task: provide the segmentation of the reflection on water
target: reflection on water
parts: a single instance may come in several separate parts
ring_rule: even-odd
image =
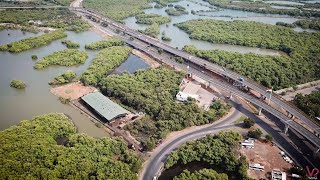
[[[294,18],[284,15],[269,15],[258,13],[244,11],[223,9],[225,10],[210,12],[202,12],[200,13],[207,16],[202,16],[191,14],[191,10],[197,11],[202,10],[206,11],[211,9],[209,7],[198,4],[188,1],[184,0],[176,3],[171,3],[175,5],[178,4],[186,8],[189,14],[180,16],[170,16],[172,19],[170,23],[161,25],[160,27],[161,33],[164,32],[166,36],[170,37],[173,40],[169,42],[162,41],[173,47],[181,48],[186,45],[195,45],[197,48],[209,50],[210,49],[216,49],[244,53],[253,53],[265,55],[280,55],[281,52],[272,50],[249,47],[231,45],[219,44],[215,44],[202,41],[194,40],[190,39],[188,34],[173,25],[174,24],[187,21],[189,20],[202,18],[228,21],[237,20],[253,21],[266,23],[271,24],[276,24],[276,22],[280,22],[293,23],[299,19]],[[136,21],[135,17],[130,17],[125,20],[125,24],[131,28],[134,29],[144,30],[147,26],[142,24],[136,24]],[[167,8],[156,9],[158,8],[151,8],[143,11],[148,14],[150,13],[159,14],[163,16],[168,16],[165,10]],[[159,34],[157,38],[161,40],[161,34]]]
[[[148,64],[138,57],[134,55],[130,54],[127,60],[114,70],[112,74],[121,74],[125,72],[127,72],[131,74],[134,74],[137,70],[142,69],[148,69],[150,66]]]
[[[19,53],[14,54],[6,52],[0,52],[0,106],[0,112],[1,116],[0,125],[0,130],[2,130],[17,124],[24,119],[31,119],[35,116],[51,112],[59,112],[68,114],[74,121],[80,132],[84,132],[90,135],[100,137],[105,136],[105,132],[101,129],[97,128],[94,124],[77,110],[68,105],[64,105],[53,95],[49,92],[50,88],[48,84],[54,77],[61,74],[68,69],[73,70],[79,75],[82,71],[88,67],[91,61],[97,52],[93,51],[88,52],[89,57],[86,62],[82,65],[70,67],[62,67],[58,66],[46,68],[42,70],[34,70],[33,66],[35,62],[31,58],[31,54],[36,54],[40,59],[56,51],[65,49],[66,47],[61,44],[61,40],[57,40],[49,44],[49,45]],[[80,43],[82,51],[84,49],[84,45],[101,39],[100,36],[92,32],[85,32],[81,33],[67,32],[68,36],[67,39]],[[19,30],[0,31],[0,44],[4,44],[25,38],[27,37],[36,36],[36,34],[28,33],[24,34]],[[19,90],[11,88],[9,85],[12,79],[20,79],[26,82],[27,86],[26,90]],[[11,33],[11,37],[8,37],[7,33]]]

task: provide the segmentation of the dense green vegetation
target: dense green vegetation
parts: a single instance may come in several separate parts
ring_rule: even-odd
[[[202,169],[198,171],[196,171],[192,173],[190,171],[186,170],[185,170],[178,176],[173,179],[174,180],[210,180],[228,180],[228,178],[227,174],[222,173],[220,174],[215,171],[216,170],[208,169]]]
[[[76,77],[76,73],[75,72],[71,70],[67,70],[67,71],[60,75],[56,77],[55,77],[53,81],[49,82],[50,85],[59,85],[69,83],[73,81]]]
[[[158,34],[160,34],[160,25],[156,23],[153,23],[153,24],[147,27],[144,31],[139,31],[145,34],[153,37],[157,37]]]
[[[5,7],[13,7],[11,6],[20,7],[35,7],[40,6],[44,7],[49,6],[53,6],[57,7],[61,4],[58,4],[56,1],[58,0],[35,0],[21,1],[23,0],[17,1],[11,1],[1,0],[0,2],[0,6]]]
[[[171,16],[179,16],[184,14],[188,14],[188,12],[187,11],[174,8],[169,8],[165,10],[166,13]]]
[[[244,125],[244,128],[251,128],[255,123],[255,121],[249,118],[245,118],[243,121]]]
[[[83,5],[84,7],[88,8],[92,8],[98,11],[106,16],[111,18],[115,20],[122,20],[128,17],[143,13],[143,9],[150,7],[149,3],[148,5],[148,0],[84,0]]]
[[[73,49],[67,49],[59,51],[58,51],[51,54],[45,57],[41,60],[36,63],[34,67],[36,69],[42,69],[49,66],[54,65],[67,66],[71,66],[75,65],[82,64],[85,62],[88,57],[88,56],[87,52]]]
[[[262,135],[262,131],[258,128],[257,129],[248,131],[248,132],[247,136],[251,138],[260,139]]]
[[[38,56],[34,54],[32,55],[31,56],[32,60],[37,60],[38,58]]]
[[[36,117],[31,121],[25,120],[21,121],[19,125],[10,128],[0,132],[0,150],[1,154],[0,159],[0,179],[108,179],[116,180],[137,179],[137,173],[141,165],[141,159],[136,157],[135,153],[127,148],[125,143],[119,139],[103,138],[99,139],[88,136],[84,134],[76,134],[76,129],[72,122],[65,115],[57,113],[52,113]],[[67,141],[61,142],[63,139],[67,139]]]
[[[11,87],[19,89],[23,89],[26,88],[26,85],[23,81],[19,80],[12,80],[10,84],[10,88]]]
[[[78,43],[73,42],[69,40],[64,40],[62,41],[61,42],[61,43],[66,45],[67,48],[72,48],[73,49],[81,47],[80,46],[80,44]]]
[[[43,10],[39,9],[25,10],[10,10],[0,11],[0,23],[9,23],[20,24],[26,26],[31,26],[33,25],[43,27],[62,28],[66,30],[79,32],[88,30],[91,26],[85,21],[81,20],[81,17],[79,17],[65,8],[61,9],[47,9]],[[36,21],[41,21],[39,22]]]
[[[311,16],[320,17],[320,12],[318,11],[311,11],[303,8],[291,9],[280,9],[272,8],[270,4],[265,3],[261,1],[242,0],[238,1],[220,0],[204,0],[210,3],[212,5],[222,8],[232,9],[239,10],[269,14],[282,14],[294,16],[305,16],[309,17]],[[309,6],[313,6],[315,5],[311,5]]]
[[[314,74],[311,72],[316,70],[311,64],[307,63],[301,64],[286,57],[282,57],[266,56],[251,54],[243,54],[234,52],[230,52],[217,50],[199,50],[192,46],[185,46],[184,50],[199,57],[206,59],[209,61],[213,62],[253,79],[263,85],[267,87],[271,87],[272,86],[276,89],[280,89],[286,87],[290,87],[296,84],[300,84],[304,82],[313,80]]]
[[[299,20],[295,22],[294,23],[294,24],[299,26],[305,29],[311,29],[320,30],[320,21],[319,19],[317,20]]]
[[[176,150],[172,152],[168,158],[164,168],[168,169],[175,165],[181,165],[196,161],[200,162],[204,162],[208,163],[214,167],[220,168],[225,171],[226,174],[230,173],[235,174],[238,178],[236,179],[249,179],[247,176],[247,170],[246,165],[247,163],[244,157],[237,159],[237,149],[239,145],[239,142],[242,138],[240,134],[231,131],[227,132],[220,132],[219,134],[212,136],[211,135],[194,141],[190,141],[185,144],[181,146]],[[201,174],[195,173],[199,176],[203,176]],[[221,174],[224,179],[226,176]],[[215,173],[211,174],[212,175],[216,175]]]
[[[189,33],[191,38],[217,43],[222,43],[272,49],[282,51],[288,54],[288,56],[275,57],[250,54],[244,54],[220,51],[215,50],[211,51],[201,51],[190,46],[184,49],[189,52],[193,53],[210,61],[214,62],[238,72],[251,78],[259,82],[265,86],[272,86],[276,89],[293,86],[320,78],[320,44],[318,43],[320,38],[320,33],[310,33],[304,32],[300,33],[296,32],[289,28],[248,21],[236,21],[230,22],[210,20],[193,20],[177,24],[178,27]]]
[[[11,52],[16,53],[35,48],[48,44],[53,41],[67,36],[67,34],[62,31],[64,30],[58,30],[53,32],[36,37],[32,37],[20,40],[21,41],[14,42],[9,44],[3,45],[0,46],[0,51],[7,51]]]
[[[178,2],[182,0],[153,0],[151,1],[156,2],[156,6],[155,4],[154,8],[161,8],[165,7],[170,6],[169,3]]]
[[[81,81],[86,85],[98,85],[102,78],[108,75],[109,72],[116,67],[120,65],[126,60],[130,53],[132,49],[128,47],[124,46],[113,46],[115,47],[111,47],[101,50],[97,56],[93,59],[92,63],[89,67],[89,68],[84,71],[81,76]]]
[[[314,92],[312,93],[307,95],[297,94],[294,99],[293,101],[297,107],[313,118],[318,117],[320,117],[320,92]]]
[[[164,68],[158,68],[149,70],[136,72],[134,75],[129,74],[115,75],[109,76],[100,81],[101,91],[109,97],[113,97],[126,106],[131,107],[138,111],[145,112],[148,116],[145,117],[126,126],[127,129],[141,141],[147,150],[152,149],[159,139],[166,137],[166,135],[172,131],[181,130],[189,126],[206,124],[214,121],[225,114],[229,107],[227,104],[221,101],[217,101],[213,103],[209,111],[205,111],[198,107],[192,99],[184,103],[177,103],[174,98],[179,90],[179,85],[184,75],[180,72],[178,72]]]
[[[294,24],[282,22],[277,22],[276,25],[281,26],[287,27],[294,28],[297,26]]]
[[[160,25],[166,23],[167,23],[171,21],[170,17],[163,16],[156,14],[140,14],[136,16],[137,21],[135,22],[142,24],[146,24],[150,25],[156,23]]]
[[[161,39],[164,41],[170,41],[173,40],[169,37],[165,35],[162,35]]]
[[[70,4],[73,0],[54,0],[54,1],[63,6],[69,6]]]
[[[90,44],[85,45],[86,50],[87,49],[96,50],[110,47],[115,46],[121,46],[125,44],[121,39],[117,38],[110,38],[110,39],[98,41],[96,42],[94,42]]]

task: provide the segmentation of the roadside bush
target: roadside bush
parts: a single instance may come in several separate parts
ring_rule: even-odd
[[[251,128],[253,125],[254,127],[255,121],[249,118],[245,118],[247,119],[244,119],[243,123],[244,121],[244,128]]]
[[[262,131],[258,128],[254,130],[250,130],[247,135],[247,136],[251,138],[260,139],[262,135]]]
[[[273,137],[269,134],[268,133],[265,137],[266,141],[268,142],[272,142],[273,141]]]

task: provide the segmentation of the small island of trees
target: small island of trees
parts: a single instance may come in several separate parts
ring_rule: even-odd
[[[26,84],[21,80],[12,80],[10,84],[10,88],[11,87],[18,89],[22,89],[26,88]]]
[[[53,65],[70,66],[71,66],[84,63],[88,57],[88,56],[87,52],[73,49],[66,49],[64,50],[55,52],[45,57],[41,60],[36,63],[34,67],[36,69],[42,69],[49,66]]]
[[[58,30],[53,32],[36,37],[32,37],[20,40],[21,41],[14,42],[9,44],[3,45],[0,46],[0,51],[8,51],[14,53],[16,53],[28,50],[34,48],[42,46],[48,44],[53,41],[67,36],[67,34],[62,30]]]
[[[140,14],[136,16],[137,21],[136,22],[136,23],[145,24],[152,25],[150,24],[156,23],[160,25],[163,24],[167,23],[171,21],[170,17],[163,16],[156,14]]]
[[[97,50],[110,47],[115,46],[123,46],[125,43],[121,39],[117,38],[109,38],[111,39],[103,40],[99,41],[91,43],[92,44],[86,44],[85,47],[87,49],[93,50]]]
[[[60,42],[65,45],[66,45],[66,47],[71,49],[75,49],[80,47],[80,44],[78,43],[73,42],[69,40],[64,40]]]
[[[73,81],[76,77],[76,73],[75,72],[71,70],[67,70],[67,71],[63,73],[63,74],[56,77],[55,77],[53,81],[49,82],[49,85],[59,85],[69,83]]]

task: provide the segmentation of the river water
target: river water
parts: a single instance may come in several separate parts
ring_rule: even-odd
[[[197,11],[204,10],[202,11],[213,10],[208,7],[216,8],[210,5],[206,2],[201,1],[202,5],[190,1],[184,0],[179,2],[171,4],[180,5],[186,8],[189,14],[180,16],[171,16],[171,22],[160,26],[161,33],[165,32],[166,36],[170,37],[173,40],[169,42],[162,41],[172,46],[180,48],[186,45],[194,45],[198,48],[208,50],[215,49],[235,52],[244,53],[254,53],[264,55],[280,55],[283,53],[278,51],[266,49],[257,48],[232,45],[209,43],[207,42],[190,39],[188,34],[173,25],[174,24],[194,19],[198,19],[202,18],[207,19],[211,19],[229,21],[236,20],[253,21],[265,23],[274,25],[277,22],[293,23],[299,19],[284,15],[265,14],[235,10],[224,9],[220,9],[216,11],[212,12],[199,12],[200,15],[195,15],[191,14],[191,10]],[[135,17],[130,17],[125,20],[125,24],[131,28],[135,29],[144,30],[148,25],[141,24],[137,24]],[[156,9],[158,8],[151,8],[143,10],[147,14],[153,13],[158,14],[164,16],[168,16],[165,10],[167,8]],[[300,28],[293,29],[299,31],[306,31],[315,32],[312,30],[304,30]],[[159,34],[157,38],[161,40],[161,34]],[[150,3],[153,5],[155,3]]]
[[[80,132],[86,133],[92,136],[99,137],[106,136],[107,134],[104,130],[97,127],[85,116],[81,114],[78,110],[68,105],[62,104],[54,95],[49,92],[50,88],[48,84],[54,77],[61,74],[68,69],[73,70],[79,75],[88,67],[98,51],[87,51],[89,56],[89,57],[83,65],[69,67],[57,66],[48,67],[42,70],[37,70],[33,69],[35,62],[31,58],[31,54],[36,54],[39,59],[56,51],[66,49],[64,45],[60,44],[62,39],[53,42],[46,46],[15,54],[7,52],[0,52],[0,112],[1,116],[0,125],[0,130],[2,130],[17,124],[24,119],[31,119],[35,116],[51,112],[58,112],[65,113],[71,117]],[[103,39],[100,36],[93,32],[88,31],[81,33],[67,32],[68,36],[66,39],[79,43],[81,45],[80,49],[84,51],[84,45],[93,42]],[[0,32],[0,44],[5,44],[29,37],[37,36],[43,33],[34,34],[32,33],[27,33],[23,34],[20,30],[4,30]],[[12,79],[20,79],[27,83],[27,88],[24,90],[20,90],[12,88],[9,85]],[[129,62],[124,70],[132,71],[130,67],[135,67],[134,70],[138,69],[140,66],[132,66]],[[136,62],[143,61],[134,56],[129,56]]]
[[[131,54],[130,54],[127,60],[118,67],[111,73],[114,74],[121,74],[125,72],[127,72],[131,74],[135,73],[138,70],[143,69],[147,69],[151,67],[144,61],[135,55]]]

